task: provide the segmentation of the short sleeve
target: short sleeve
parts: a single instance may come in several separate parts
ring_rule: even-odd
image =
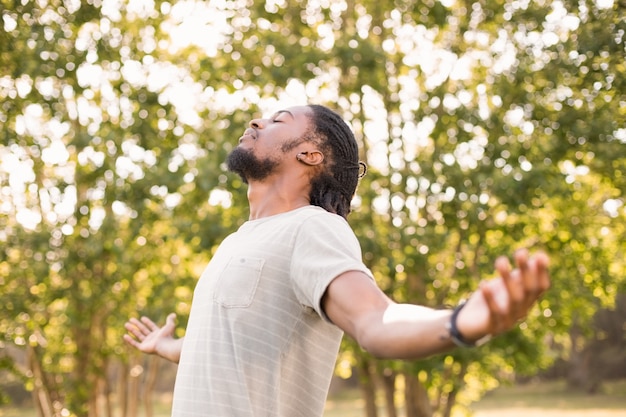
[[[346,220],[339,216],[328,212],[320,212],[304,220],[295,239],[291,267],[291,277],[296,295],[300,303],[315,310],[323,319],[328,320],[322,309],[321,300],[329,284],[337,277],[343,273],[350,271],[361,271],[371,278],[373,277],[372,272],[363,264],[360,244]]]

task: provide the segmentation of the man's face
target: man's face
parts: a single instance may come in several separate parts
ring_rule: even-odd
[[[273,174],[280,172],[287,158],[295,160],[296,156],[294,149],[303,139],[309,128],[311,110],[305,106],[298,106],[277,112],[269,118],[252,120],[239,141],[239,145],[231,152],[227,159],[228,169],[240,175],[244,182],[264,180]]]

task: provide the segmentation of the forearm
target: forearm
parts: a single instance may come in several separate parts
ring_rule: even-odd
[[[363,329],[358,333],[352,335],[363,348],[375,356],[380,358],[409,359],[418,359],[449,350],[454,347],[449,334],[448,325],[452,314],[452,310],[438,310],[416,305],[390,303],[382,313],[373,312],[362,320],[367,320],[367,325],[358,325],[354,328]]]
[[[357,341],[361,347],[377,357],[399,359],[417,359],[448,350],[454,346],[449,334],[448,325],[452,314],[452,310],[438,310],[411,304],[397,304],[390,299],[376,286],[374,282],[363,274],[358,272],[346,272],[332,282],[327,291],[323,300],[324,310],[332,322]]]

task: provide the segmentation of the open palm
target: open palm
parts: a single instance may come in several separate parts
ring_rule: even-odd
[[[132,318],[124,325],[129,334],[123,336],[124,340],[129,344],[142,352],[150,354],[158,354],[162,345],[166,344],[174,338],[175,324],[175,314],[173,313],[168,316],[165,324],[161,328],[150,319],[146,317],[141,317],[141,319]]]

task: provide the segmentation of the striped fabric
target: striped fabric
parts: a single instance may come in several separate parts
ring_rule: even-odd
[[[325,290],[334,278],[346,271],[359,270],[371,277],[371,272],[362,264],[360,246],[346,220],[317,207],[309,206],[281,214],[248,222],[223,242],[201,277],[196,287],[175,386],[173,417],[213,416],[274,417],[322,416],[342,332],[324,318],[320,303]]]

